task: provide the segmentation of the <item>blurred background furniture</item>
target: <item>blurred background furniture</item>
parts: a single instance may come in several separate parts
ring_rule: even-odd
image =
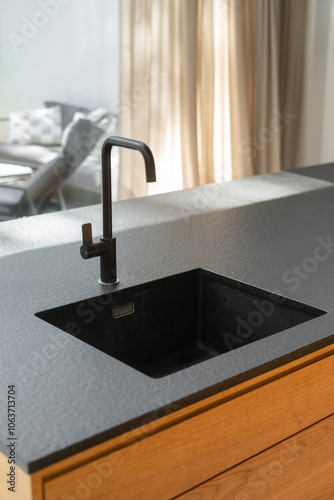
[[[0,143],[0,160],[5,175],[0,178],[0,221],[17,217],[97,203],[101,202],[101,177],[100,152],[103,140],[116,132],[117,117],[100,108],[90,111],[86,109],[55,102],[49,101],[44,103],[45,108],[28,112],[14,112],[9,115],[9,141]],[[23,183],[17,177],[19,166],[31,169],[30,178]]]

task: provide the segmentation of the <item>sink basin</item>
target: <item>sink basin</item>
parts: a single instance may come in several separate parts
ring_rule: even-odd
[[[310,306],[282,297],[273,296],[268,292],[203,269],[196,269],[187,272],[60,307],[35,313],[38,317],[141,372],[153,378],[159,378],[277,333],[313,319],[325,312]]]

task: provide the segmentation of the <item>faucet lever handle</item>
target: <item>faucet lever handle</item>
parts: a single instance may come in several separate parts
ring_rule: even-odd
[[[82,225],[82,235],[83,245],[89,245],[93,243],[92,234],[92,225],[91,223],[87,223]]]

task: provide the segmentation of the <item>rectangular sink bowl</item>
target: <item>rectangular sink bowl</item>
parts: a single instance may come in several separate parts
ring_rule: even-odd
[[[36,313],[38,317],[139,371],[153,378],[160,378],[222,354],[291,328],[325,314],[322,310],[282,297],[277,296],[260,289],[202,269],[196,269],[186,272],[129,288],[109,293],[82,301]]]

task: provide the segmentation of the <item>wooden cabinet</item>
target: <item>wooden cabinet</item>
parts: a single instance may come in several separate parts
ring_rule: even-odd
[[[266,498],[272,500],[334,499],[334,416],[331,416],[286,440],[274,446],[224,473],[219,475],[179,497],[179,500],[208,500],[221,499],[246,500]]]
[[[21,471],[23,481],[18,481],[16,499],[22,500],[125,499],[169,499],[179,496],[183,499],[223,499],[244,500],[261,498],[276,499],[334,498],[334,412],[334,346],[328,346],[304,357],[233,387],[198,403],[151,421],[139,428],[53,465],[29,476]],[[2,456],[0,487],[3,488],[6,457]]]

